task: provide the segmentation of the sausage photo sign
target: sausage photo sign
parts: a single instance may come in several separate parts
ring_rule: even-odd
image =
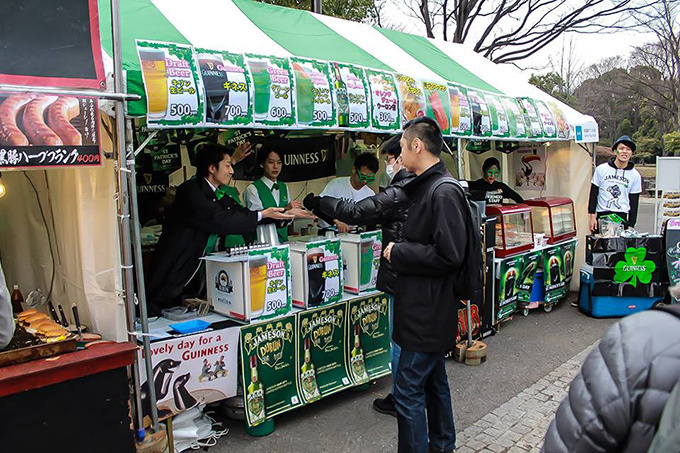
[[[101,165],[102,161],[99,143],[99,116],[97,100],[91,97],[81,97],[41,93],[8,93],[0,92],[0,170],[15,169]]]

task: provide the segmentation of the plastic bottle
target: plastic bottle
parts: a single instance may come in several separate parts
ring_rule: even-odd
[[[19,288],[19,285],[13,285],[13,291],[11,297],[12,308],[15,315],[23,311],[22,303],[24,302],[24,298]]]

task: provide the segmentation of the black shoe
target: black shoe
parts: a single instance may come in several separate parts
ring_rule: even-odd
[[[390,393],[385,398],[381,398],[373,400],[373,408],[378,412],[383,414],[390,415],[396,417],[397,415],[393,397]]]

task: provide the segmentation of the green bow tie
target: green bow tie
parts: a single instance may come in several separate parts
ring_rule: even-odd
[[[279,186],[278,182],[274,182],[271,188],[272,193],[275,190],[279,190]]]

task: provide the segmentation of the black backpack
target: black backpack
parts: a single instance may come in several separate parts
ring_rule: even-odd
[[[483,251],[481,233],[483,213],[479,204],[473,201],[457,180],[449,176],[445,176],[435,181],[429,189],[426,199],[428,202],[432,199],[434,192],[441,184],[448,183],[452,184],[460,190],[468,207],[466,216],[467,244],[464,261],[455,284],[456,296],[463,300],[468,300],[472,298],[474,293],[483,286],[483,282],[482,255]]]

